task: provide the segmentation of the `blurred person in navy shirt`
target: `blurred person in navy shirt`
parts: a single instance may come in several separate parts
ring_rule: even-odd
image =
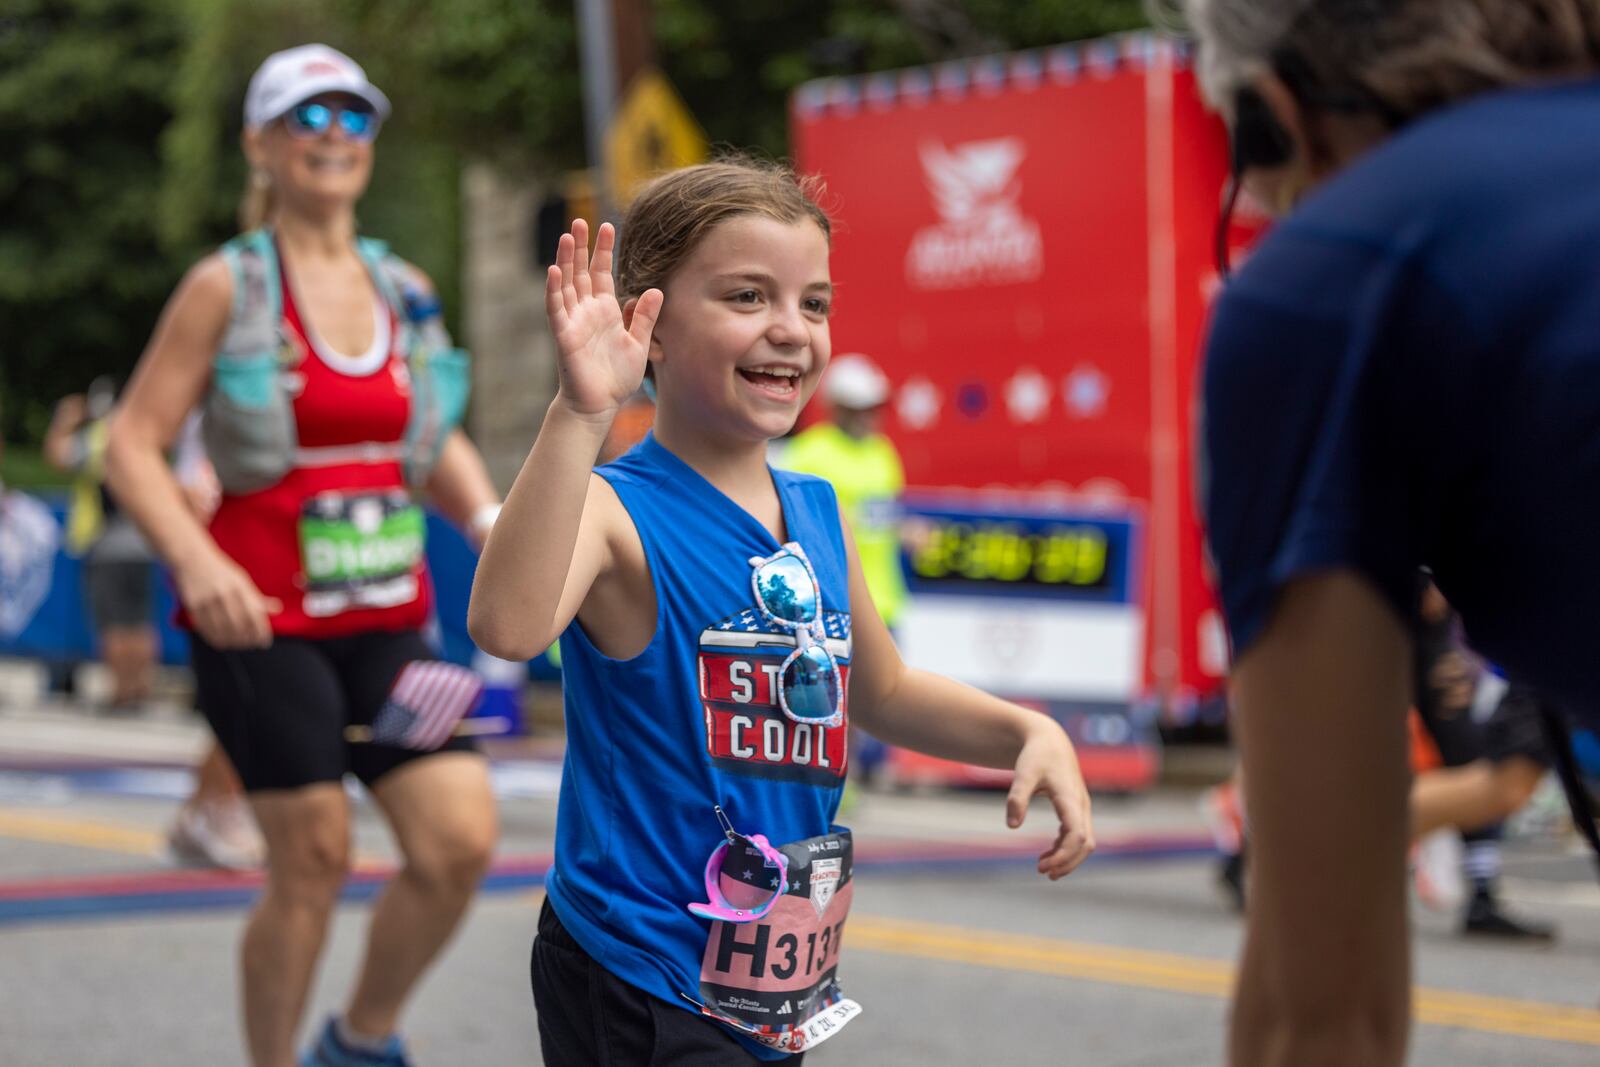
[[[1198,43],[1197,70],[1208,99],[1231,126],[1236,176],[1282,219],[1224,289],[1210,326],[1204,390],[1206,510],[1235,657],[1231,698],[1249,793],[1253,862],[1249,924],[1233,1020],[1231,1056],[1235,1064],[1380,1067],[1403,1063],[1409,1026],[1409,953],[1405,887],[1408,776],[1406,734],[1417,567],[1426,565],[1463,618],[1471,643],[1514,675],[1594,716],[1600,707],[1594,604],[1600,601],[1600,14],[1600,0],[1175,0]]]

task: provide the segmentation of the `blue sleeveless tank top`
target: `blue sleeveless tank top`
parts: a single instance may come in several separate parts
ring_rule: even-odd
[[[697,1012],[700,967],[710,924],[687,911],[687,904],[704,898],[704,863],[723,837],[713,806],[720,803],[740,833],[762,833],[776,845],[829,832],[845,780],[848,720],[834,728],[795,724],[779,708],[771,669],[794,647],[794,636],[765,620],[754,597],[751,558],[776,554],[782,546],[763,525],[650,436],[600,473],[618,494],[641,538],[657,598],[655,634],[643,653],[625,661],[601,654],[575,620],[561,637],[567,744],[558,811],[555,860],[546,893],[562,923],[590,956],[623,980],[668,1003]],[[850,634],[847,557],[833,488],[820,478],[773,470],[789,541],[801,544],[818,578],[828,640],[847,682]],[[785,1055],[740,1039],[763,1060]]]

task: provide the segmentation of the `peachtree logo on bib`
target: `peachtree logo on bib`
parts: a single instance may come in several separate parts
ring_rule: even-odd
[[[812,861],[810,878],[811,903],[819,919],[823,916],[834,895],[839,883],[842,869],[843,858],[831,858]]]
[[[1027,152],[1020,138],[1003,138],[950,146],[926,142],[919,151],[926,182],[942,222],[918,230],[906,254],[906,276],[912,287],[933,290],[1027,282],[1039,277],[1043,270],[1042,239],[1039,224],[1023,215],[1018,203],[1022,186],[1017,174]]]

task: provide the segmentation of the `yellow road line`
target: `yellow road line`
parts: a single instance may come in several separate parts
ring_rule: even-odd
[[[1117,985],[1223,998],[1231,994],[1234,970],[1230,963],[1210,959],[872,916],[858,916],[850,922],[848,941],[851,948],[926,959],[973,964],[1000,969],[1075,978]],[[1418,1022],[1498,1034],[1600,1046],[1600,1012],[1583,1008],[1417,987],[1414,992],[1414,1011]]]
[[[144,856],[159,855],[166,847],[165,835],[158,832],[119,826],[93,821],[0,810],[0,837],[69,845]]]
[[[96,821],[0,809],[0,837],[81,847],[148,857],[165,855],[168,847],[166,832],[153,831]],[[359,872],[386,868],[393,865],[384,857],[358,849],[353,857],[353,869]]]
[[[1419,988],[1414,993],[1414,1011],[1418,1020],[1429,1024],[1600,1046],[1600,1012],[1578,1007]]]
[[[874,916],[858,916],[850,922],[851,948],[897,955],[1220,998],[1230,996],[1235,971],[1230,963],[1204,958]],[[1583,1008],[1418,987],[1415,991],[1414,1008],[1418,1022],[1484,1032],[1600,1046],[1600,1012]],[[144,856],[161,855],[167,844],[163,833],[98,822],[0,809],[0,837],[70,845]],[[524,898],[535,907],[543,896],[540,890]],[[374,857],[358,854],[358,868],[373,863]]]

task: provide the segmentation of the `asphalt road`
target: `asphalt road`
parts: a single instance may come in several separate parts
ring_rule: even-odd
[[[860,877],[841,976],[864,1014],[806,1060],[816,1064],[1084,1064],[1096,1067],[1220,1063],[1229,978],[1241,927],[1215,889],[1194,793],[1172,791],[1096,805],[1102,853],[1064,883],[1050,884],[1031,872],[1028,831],[1006,833],[997,794],[868,794],[852,817],[860,848]],[[0,1058],[7,1067],[243,1062],[236,1034],[234,949],[252,881],[176,869],[162,853],[162,833],[187,783],[186,764],[203,741],[195,723],[181,718],[107,722],[60,710],[11,707],[0,712]],[[1561,941],[1547,949],[1469,941],[1455,934],[1452,918],[1417,910],[1417,1025],[1412,1063],[1432,1067],[1596,1064],[1600,1051],[1600,896],[1585,858],[1565,841],[1541,837],[1511,843],[1506,892],[1513,907],[1560,923]],[[497,775],[506,832],[496,872],[457,940],[425,983],[406,1024],[420,1064],[537,1064],[537,1030],[526,978],[543,864],[551,843],[556,766],[546,745],[499,763]],[[337,1007],[358,962],[370,881],[358,878],[336,922],[306,1025]],[[391,853],[384,831],[364,805],[357,840],[366,864],[381,867]]]

